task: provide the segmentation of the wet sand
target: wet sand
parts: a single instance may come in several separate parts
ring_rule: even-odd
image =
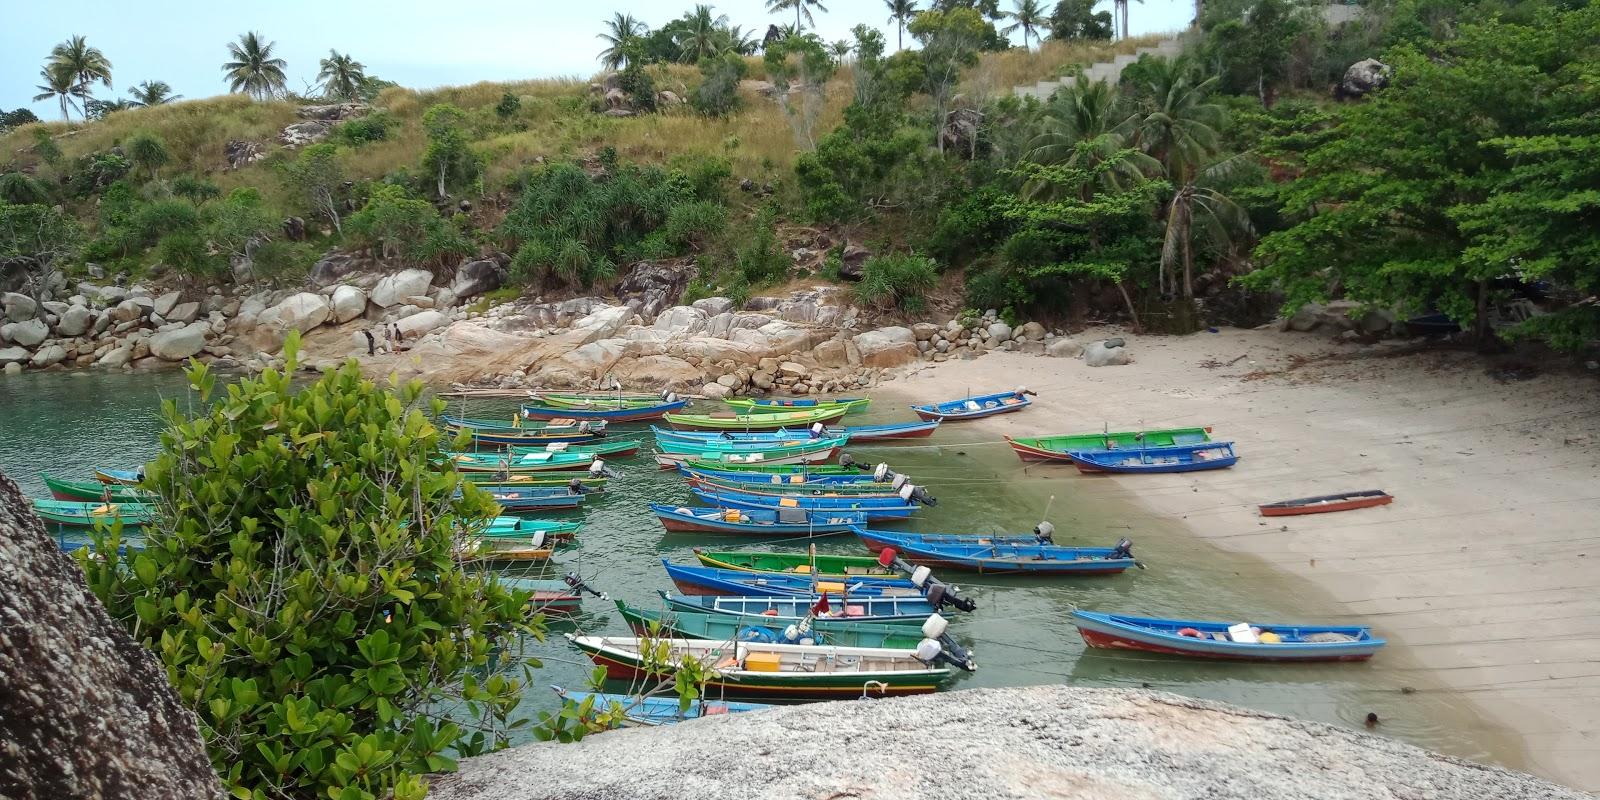
[[[1078,338],[1126,335],[1135,364],[1091,369],[1081,361],[995,352],[978,359],[930,366],[879,390],[900,398],[947,399],[1026,384],[1041,395],[1030,410],[962,425],[963,439],[997,441],[1002,436],[1208,424],[1238,445],[1241,462],[1227,471],[1145,476],[1082,476],[1075,489],[1085,496],[1130,496],[1154,518],[1181,521],[1195,536],[1302,580],[1337,603],[1336,621],[1371,624],[1392,643],[1377,659],[1384,682],[1446,696],[1460,711],[1451,720],[1492,759],[1588,791],[1600,785],[1600,650],[1600,407],[1600,393],[1591,379],[1558,373],[1503,384],[1485,372],[1487,364],[1470,353],[1430,351],[1399,356],[1333,343],[1319,336],[1227,329],[1185,337],[1137,337],[1101,330]],[[1263,520],[1257,503],[1374,487],[1396,495],[1390,506],[1331,514]],[[1072,473],[1072,466],[1022,466],[1016,475]]]

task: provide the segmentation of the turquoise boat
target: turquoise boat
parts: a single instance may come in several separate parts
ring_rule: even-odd
[[[154,506],[146,503],[110,503],[33,499],[34,511],[41,519],[61,527],[93,528],[100,523],[108,525],[120,521],[125,529],[131,530],[140,528],[154,520]]]

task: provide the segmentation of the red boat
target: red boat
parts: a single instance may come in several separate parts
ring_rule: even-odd
[[[1392,503],[1393,497],[1382,490],[1363,490],[1322,496],[1310,497],[1259,505],[1260,515],[1270,517],[1303,515],[1336,512],[1385,505]]]

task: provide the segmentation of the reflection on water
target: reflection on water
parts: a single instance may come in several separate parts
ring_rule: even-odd
[[[1519,755],[1503,742],[1492,741],[1460,696],[1441,691],[1392,647],[1367,664],[1265,665],[1195,662],[1150,654],[1087,650],[1066,617],[1075,606],[1148,615],[1271,621],[1337,618],[1342,611],[1303,585],[1290,586],[1262,564],[1219,551],[1179,527],[1139,514],[1111,492],[1083,490],[1092,484],[1069,467],[1021,467],[1007,447],[981,440],[981,427],[949,425],[927,441],[848,448],[860,461],[886,461],[931,489],[940,502],[903,528],[931,532],[1022,532],[1047,515],[1057,525],[1057,543],[1106,546],[1127,535],[1149,569],[1111,577],[1050,579],[943,574],[980,603],[978,611],[953,623],[952,632],[975,650],[981,669],[956,679],[957,688],[1060,683],[1082,686],[1146,687],[1359,728],[1370,712],[1382,719],[1378,732],[1457,755],[1517,764]],[[77,478],[95,467],[139,464],[155,452],[160,398],[185,396],[181,374],[33,373],[0,381],[0,466],[32,494],[43,494],[39,470]],[[591,497],[584,510],[551,515],[585,522],[578,545],[558,554],[559,563],[534,575],[554,577],[575,569],[595,588],[633,604],[659,608],[658,589],[668,588],[660,559],[692,564],[694,546],[728,549],[797,546],[706,534],[666,534],[645,506],[650,501],[691,504],[691,495],[673,473],[659,472],[646,455],[612,462],[625,473],[605,496]],[[568,631],[623,633],[625,626],[608,602],[586,598],[584,615],[552,624],[549,640],[532,648],[545,663],[528,695],[534,705],[548,708],[555,700],[543,684],[583,686],[592,666],[558,634]],[[508,418],[514,404],[478,401],[459,409],[477,417]],[[866,553],[853,537],[816,539],[819,552]],[[910,413],[883,406],[850,421],[884,422],[909,420]]]

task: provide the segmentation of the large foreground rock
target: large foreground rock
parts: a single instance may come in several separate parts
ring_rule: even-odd
[[[899,366],[915,360],[920,352],[916,345],[915,334],[907,327],[891,326],[872,331],[865,332],[855,337],[854,342],[859,351],[862,364],[869,367],[885,368]]]
[[[1521,774],[1440,755],[1380,736],[1151,691],[1039,686],[965,691],[897,699],[795,706],[591,736],[575,744],[533,743],[462,762],[459,774],[436,778],[429,800],[623,800],[718,800],[842,798],[972,800],[1045,797],[1078,800],[1336,800],[1416,798],[1435,800],[1577,800],[1588,796]]]
[[[1093,342],[1084,348],[1083,357],[1086,365],[1092,367],[1123,365],[1131,364],[1131,356],[1125,346],[1109,347],[1103,342]]]
[[[508,273],[493,259],[481,259],[463,263],[456,271],[450,290],[459,301],[500,288]]]
[[[151,354],[168,361],[181,361],[197,354],[204,348],[206,342],[205,335],[209,329],[209,325],[203,322],[188,325],[184,327],[160,332],[150,338],[149,345]]]
[[[153,654],[134,641],[89,592],[79,569],[49,536],[12,479],[0,473],[0,688],[5,703],[0,725],[0,798],[95,798],[129,800],[158,797],[185,800],[223,797],[221,787],[204,752],[195,716],[182,705]]]
[[[329,319],[332,314],[332,309],[327,299],[319,294],[308,292],[300,292],[285,299],[277,305],[262,312],[258,320],[259,325],[273,325],[285,332],[291,329],[297,330],[303,333],[319,326]]]
[[[43,319],[32,318],[25,321],[7,324],[3,326],[7,334],[4,338],[11,342],[24,347],[36,347],[49,336],[49,328]]]
[[[432,282],[432,273],[418,269],[409,269],[385,277],[373,288],[369,298],[372,303],[381,308],[387,308],[401,303],[408,297],[425,295]]]
[[[335,322],[341,324],[359,316],[365,311],[367,301],[366,294],[359,288],[347,285],[340,285],[334,289],[330,299],[331,314]]]

